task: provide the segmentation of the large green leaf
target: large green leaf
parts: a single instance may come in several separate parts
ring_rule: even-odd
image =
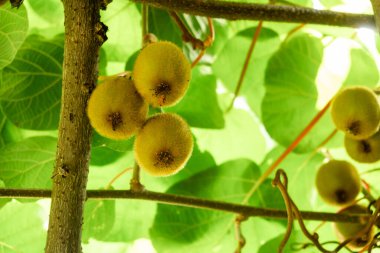
[[[202,72],[201,68],[197,68],[192,70],[192,77],[190,85],[187,92],[180,102],[173,107],[170,107],[164,111],[175,112],[183,117],[192,127],[207,128],[224,128],[224,115],[218,103],[216,91],[216,77]]]
[[[7,65],[12,62],[19,48],[26,37],[28,29],[28,20],[26,11],[25,7],[22,6],[18,9],[10,7],[12,6],[8,3],[1,7],[0,8],[0,69],[4,68]]]
[[[265,70],[270,57],[280,45],[280,40],[278,34],[272,30],[263,27],[260,33],[260,36],[255,46],[241,89],[240,94],[246,98],[252,110],[259,116],[261,115],[261,104],[265,91],[264,82]],[[221,79],[223,83],[231,92],[235,92],[236,87],[244,64],[253,35],[255,33],[256,27],[247,29],[239,33],[227,42],[213,65],[213,70],[217,77]]]
[[[84,213],[84,220],[82,236],[82,242],[88,243],[89,238],[93,238],[101,240],[107,236],[115,222],[115,200],[90,200],[86,202]]]
[[[26,40],[18,52],[13,62],[2,71],[2,80],[0,84],[0,97],[3,110],[6,115],[15,125],[23,128],[41,130],[56,129],[58,126],[61,93],[63,50],[63,36],[58,36],[51,40],[47,40],[41,36],[31,35]]]
[[[181,30],[179,28],[169,14],[168,11],[154,8],[150,8],[149,11],[149,31],[157,36],[159,40],[165,40],[170,41],[177,44],[177,45],[182,46]]]
[[[6,187],[20,188],[18,187],[27,188],[51,188],[51,177],[54,164],[56,146],[57,142],[56,138],[48,137],[32,137],[19,142],[7,144],[0,151],[0,179],[4,181]]]
[[[136,51],[141,48],[141,16],[135,4],[127,1],[114,1],[107,6],[107,10],[102,13],[102,22],[106,24],[109,29],[107,33],[108,40],[105,43],[103,47],[107,53],[107,57],[109,61],[125,63],[126,59]],[[122,71],[122,69],[117,71]],[[111,74],[116,74],[112,72]]]
[[[40,218],[41,209],[38,204],[34,203],[22,204],[14,201],[5,205],[0,211],[0,222],[1,226],[0,241],[0,252],[4,253],[27,252],[43,252],[46,238],[46,232],[43,228],[43,224]]]
[[[151,232],[152,241],[157,251],[166,253],[183,251],[188,252],[231,252],[235,246],[233,226],[233,215],[227,213],[207,210],[195,209],[187,207],[177,207],[159,204],[156,217]],[[247,191],[253,184],[260,174],[258,166],[248,160],[236,160],[224,164],[218,167],[210,168],[172,186],[167,193],[185,195],[229,202],[241,203],[246,195]],[[259,218],[257,218],[243,224],[245,231],[245,236],[251,239],[247,241],[248,252],[255,252],[251,249],[257,249],[260,238],[264,238],[268,236],[274,236],[281,231],[282,226],[274,223],[270,223]],[[267,206],[271,206],[276,194],[280,195],[272,188],[272,198],[267,198],[259,200],[267,203]],[[267,225],[265,231],[257,229],[263,224]]]
[[[376,63],[373,58],[368,52],[361,48],[353,48],[350,52],[351,63],[349,71],[345,81],[344,81],[343,85],[350,86],[355,86],[359,85],[363,86],[374,87],[376,86],[379,80],[379,72]]]
[[[40,16],[47,21],[51,23],[63,23],[64,15],[63,5],[62,2],[53,0],[37,0],[33,1],[28,2],[34,11]]]
[[[296,138],[318,112],[316,105],[318,94],[315,82],[319,67],[322,61],[323,51],[323,46],[320,39],[304,34],[295,37],[286,42],[282,46],[272,57],[269,62],[267,67],[265,79],[266,85],[266,91],[262,106],[262,114],[263,122],[268,132],[272,138],[282,145],[287,146]],[[325,115],[322,119],[297,147],[296,151],[301,152],[307,152],[312,150],[320,144],[331,132],[334,128],[328,115]]]
[[[234,109],[225,114],[225,127],[222,129],[201,129],[193,128],[192,130],[197,139],[200,150],[207,150],[213,157],[218,165],[226,161],[239,158],[247,158],[255,161],[260,162],[265,155],[266,151],[266,143],[260,129],[260,125],[254,115],[242,110]]]

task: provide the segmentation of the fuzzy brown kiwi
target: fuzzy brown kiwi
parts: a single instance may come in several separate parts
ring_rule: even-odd
[[[170,106],[178,102],[184,95],[189,85],[191,74],[191,68],[190,64],[179,47],[172,43],[167,41],[158,41],[160,42],[151,43],[142,49],[135,62],[133,70],[133,76],[137,90],[148,103],[155,107]]]
[[[126,139],[132,136],[141,126],[146,120],[148,109],[148,105],[142,98],[136,90],[130,75],[125,76],[120,76],[110,79],[97,86],[91,95],[89,101],[88,100],[87,112],[90,122],[94,129],[101,135],[111,139]]]
[[[346,206],[351,204],[355,200],[361,189],[361,182],[360,177],[355,167],[350,163],[346,161],[340,160],[330,160],[330,161],[322,165],[318,170],[316,178],[316,187],[320,196],[321,196],[323,200],[330,204],[340,206]]]
[[[367,139],[359,140],[355,140],[345,135],[344,144],[346,151],[351,158],[359,162],[364,163],[372,163],[377,162],[380,158],[380,131],[377,132],[377,133]]]
[[[353,139],[365,139],[376,133],[378,131],[380,124],[380,108],[376,94],[370,89],[364,86],[356,86],[354,87],[349,87],[344,89],[337,94],[333,100],[331,107],[331,115],[337,129],[341,130],[349,137]]]
[[[178,115],[171,113],[161,113],[153,116],[146,121],[141,129],[136,136],[134,148],[135,159],[141,168],[154,176],[168,176],[176,173],[184,167],[191,155],[193,147],[193,138],[188,124]]]
[[[368,218],[364,218],[360,223],[349,223],[339,222],[333,223],[333,227],[340,242],[342,242],[347,239],[355,237],[359,233],[365,229],[369,220]],[[352,250],[357,250],[364,247],[369,244],[375,233],[375,228],[373,225],[364,235],[351,241],[346,246]],[[348,214],[370,214],[366,207],[359,205],[353,205],[347,208],[339,213]]]

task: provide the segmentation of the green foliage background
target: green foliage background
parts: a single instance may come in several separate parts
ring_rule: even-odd
[[[180,114],[191,125],[196,143],[192,157],[183,171],[169,178],[153,178],[142,172],[142,183],[151,190],[237,203],[241,203],[257,179],[295,138],[341,86],[364,85],[375,88],[379,81],[379,53],[375,46],[380,44],[373,31],[309,25],[287,38],[287,33],[298,25],[265,22],[250,63],[240,96],[231,112],[225,112],[232,98],[250,43],[258,22],[214,20],[216,39],[200,63],[193,69],[190,87],[182,102],[166,110]],[[18,9],[12,9],[8,3],[0,8],[0,187],[19,188],[50,188],[52,171],[54,164],[61,91],[64,32],[63,19],[63,8],[60,1],[50,0],[27,1]],[[138,200],[91,200],[86,203],[83,233],[83,249],[85,253],[96,252],[128,253],[133,252],[173,253],[178,252],[233,252],[237,243],[234,237],[233,214],[164,205]],[[127,1],[116,0],[101,14],[103,22],[109,27],[108,38],[100,54],[100,75],[110,75],[132,69],[134,60],[141,46],[140,5]],[[2,200],[0,202],[0,252],[42,252],[45,242],[49,208],[49,200]],[[301,210],[337,211],[321,202],[313,185],[316,169],[324,160],[326,152],[317,152],[316,148],[334,129],[328,112],[282,165],[289,177],[289,191]],[[133,139],[125,141],[111,141],[94,132],[88,189],[104,189],[115,175],[133,165]],[[272,220],[256,217],[243,223],[242,228],[247,241],[244,252],[275,252],[285,231],[285,220]],[[150,32],[155,33],[160,40],[169,40],[182,47],[189,59],[194,59],[198,53],[181,41],[181,33],[166,11],[150,8]],[[272,187],[269,178],[250,199],[250,206],[284,209],[283,201],[278,191]],[[205,18],[185,16],[183,17],[197,37],[204,38],[208,32]],[[350,160],[342,147],[342,135],[338,134],[325,146],[334,158]],[[378,174],[362,174],[363,179],[371,184],[373,194],[377,196],[380,190]],[[306,241],[296,226],[285,252],[293,252],[291,246]],[[323,8],[348,7],[353,2],[341,0],[328,1],[319,2]],[[114,189],[128,189],[128,173],[112,184]],[[322,241],[330,240],[334,236],[328,223],[320,231]],[[312,7],[312,0],[291,0],[294,4]],[[379,164],[357,165],[361,172],[376,168]],[[364,1],[363,12],[371,12],[369,1]],[[307,222],[310,228],[316,227],[318,222]],[[248,2],[267,3],[263,1],[244,0]],[[314,248],[300,252],[317,252]]]

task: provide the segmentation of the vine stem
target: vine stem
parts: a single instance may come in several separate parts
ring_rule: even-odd
[[[231,110],[233,107],[234,103],[240,92],[244,78],[250,62],[250,60],[256,44],[260,35],[261,30],[263,25],[263,21],[259,21],[258,25],[254,32],[250,46],[248,50],[244,64],[234,93],[234,96],[229,107],[228,106],[227,112]]]
[[[194,197],[154,192],[146,190],[144,191],[122,190],[87,190],[87,199],[136,199],[154,201],[159,203],[172,205],[206,209],[210,210],[221,211],[244,215],[246,217],[254,216],[279,219],[287,219],[287,214],[286,210],[281,210],[266,208],[261,208],[238,204],[204,199]],[[306,220],[358,223],[364,218],[368,218],[370,215],[362,214],[341,214],[321,212],[302,211],[302,218]],[[51,190],[35,189],[16,189],[4,188],[0,190],[0,198],[27,198],[31,199],[42,198],[51,198]]]
[[[250,198],[258,188],[264,181],[279,165],[297,146],[302,140],[311,130],[320,119],[325,113],[328,109],[330,105],[332,100],[330,100],[324,107],[322,110],[317,113],[317,114],[297,137],[288,147],[277,159],[260,177],[255,183],[248,193],[243,201],[243,204],[246,204]]]
[[[216,1],[172,0],[133,0],[133,1],[151,5],[157,8],[190,14],[191,15],[205,16],[215,18],[219,18],[233,20],[257,20],[283,22],[317,24],[346,27],[355,27],[353,28],[364,27],[375,28],[375,21],[373,15],[345,13],[326,10],[320,10],[304,7],[280,5],[260,4],[238,2]]]

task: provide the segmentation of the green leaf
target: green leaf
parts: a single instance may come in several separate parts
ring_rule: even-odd
[[[159,40],[163,40],[170,41],[176,44],[181,47],[182,43],[181,32],[179,28],[170,16],[168,11],[155,8],[149,8],[149,32],[155,34]]]
[[[106,147],[96,147],[91,149],[91,155],[90,164],[92,165],[99,166],[103,166],[109,164],[113,162],[122,156],[123,156],[123,153],[114,150]]]
[[[10,199],[12,198],[0,198],[0,209],[7,203],[12,200]],[[1,179],[0,181],[0,189],[3,188],[5,188],[5,184]]]
[[[116,222],[114,224],[111,231],[102,239],[103,241],[122,242],[131,242],[141,237],[149,238],[149,229],[152,225],[153,220],[156,212],[156,204],[155,202],[136,200],[116,200],[115,213],[115,218]]]
[[[260,126],[255,117],[248,112],[242,110],[234,109],[225,115],[225,127],[222,129],[199,129],[193,128],[192,131],[196,137],[200,150],[204,150],[210,152],[218,165],[226,161],[241,158],[247,158],[259,162],[262,160],[265,155],[266,142],[261,133]]]
[[[344,81],[343,85],[348,86],[354,86],[361,85],[371,87],[375,87],[379,80],[379,74],[378,69],[376,63],[373,58],[368,52],[361,48],[353,48],[350,53],[351,63],[349,71],[345,81]]]
[[[37,0],[33,1],[28,2],[34,11],[41,17],[50,23],[63,23],[64,18],[64,14],[63,5],[61,2],[53,0]]]
[[[107,33],[108,40],[106,42],[103,47],[105,50],[107,55],[108,61],[119,62],[125,63],[125,60],[137,50],[141,48],[141,16],[135,4],[127,1],[114,1],[107,6],[107,10],[102,13],[102,22],[106,24],[109,29]]]
[[[93,148],[104,147],[120,152],[125,152],[132,151],[134,141],[134,137],[130,138],[126,140],[113,140],[102,136],[95,131],[94,132],[92,140],[92,146]]]
[[[19,48],[25,39],[27,34],[28,28],[28,20],[26,10],[24,6],[22,6],[18,9],[10,7],[10,4],[6,4],[6,5],[0,8],[0,70],[10,63],[11,63],[15,56]]]
[[[265,91],[264,83],[265,71],[269,58],[276,50],[280,44],[280,40],[278,34],[272,30],[263,27],[255,47],[243,82],[241,88],[240,95],[246,98],[252,110],[260,117],[261,113],[261,104]],[[213,70],[216,76],[220,79],[230,92],[235,92],[236,87],[241,74],[242,70],[254,32],[255,33],[256,27],[241,31],[227,42],[221,51],[213,65]]]
[[[85,203],[84,217],[84,221],[82,237],[82,242],[88,243],[89,238],[93,238],[101,240],[107,236],[114,224],[115,220],[115,200],[90,200]]]
[[[295,37],[286,42],[272,57],[269,62],[267,67],[265,80],[266,84],[266,91],[262,106],[262,117],[265,127],[272,138],[282,145],[287,146],[296,138],[318,112],[316,105],[318,94],[315,82],[319,67],[322,61],[323,51],[323,46],[320,40],[307,34],[303,34]],[[294,151],[299,152],[308,152],[316,148],[334,129],[329,116],[326,114],[307,136],[303,140]]]
[[[38,204],[35,203],[21,204],[15,201],[12,201],[0,209],[0,222],[1,226],[0,241],[0,252],[4,253],[27,252],[43,252],[46,238],[46,232],[43,228],[42,220],[39,218],[41,210]]]
[[[56,146],[57,142],[56,138],[48,137],[32,137],[18,142],[5,145],[0,151],[0,179],[4,181],[6,187],[23,188],[51,188],[51,175],[54,164]]]
[[[180,102],[174,106],[167,109],[164,111],[175,112],[184,118],[190,126],[201,128],[224,128],[224,115],[218,103],[216,91],[216,78],[215,76],[203,73],[199,67],[192,70],[192,78],[187,92]]]
[[[150,232],[153,243],[158,252],[178,252],[182,250],[186,252],[211,252],[213,249],[216,252],[231,252],[235,246],[233,226],[232,227],[233,215],[223,212],[189,208],[190,207],[177,207],[159,204],[157,210],[157,214],[152,228]],[[257,165],[248,160],[235,160],[224,164],[218,167],[210,168],[172,186],[167,192],[173,194],[177,194],[235,203],[241,203],[245,197],[246,192],[260,175],[259,169]],[[247,243],[251,249],[257,247],[256,242],[260,240],[260,236],[264,236],[263,230],[259,231],[253,226],[247,228],[249,238],[254,238],[257,240],[248,240]],[[274,224],[267,227],[273,226],[277,228],[282,225],[267,222],[257,218],[256,223]],[[262,201],[272,202],[272,198],[268,198]],[[266,230],[275,235],[276,231]]]
[[[2,80],[0,88],[0,97],[3,110],[6,115],[16,126],[29,129],[41,130],[56,129],[58,126],[60,106],[62,75],[63,47],[63,36],[56,37],[51,40],[47,40],[41,36],[31,35],[26,40],[18,52],[13,62],[2,71]]]

